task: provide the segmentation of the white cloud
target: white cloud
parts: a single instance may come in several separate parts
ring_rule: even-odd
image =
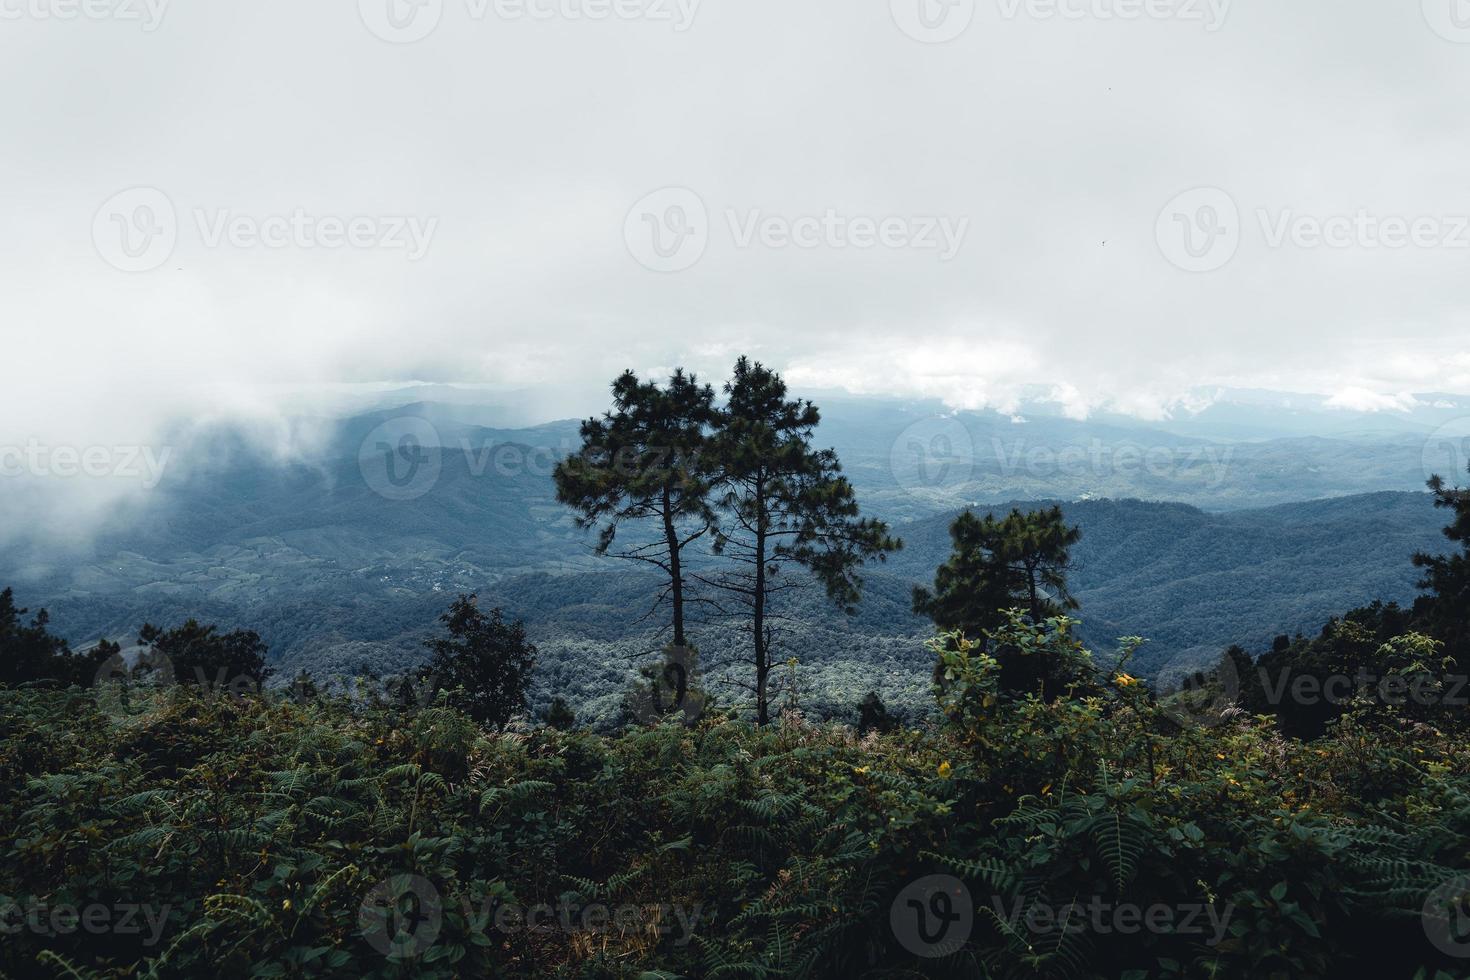
[[[1023,389],[1035,378],[1044,374],[1043,359],[1029,344],[1002,338],[987,330],[972,330],[968,335],[908,342],[890,339],[846,349],[834,346],[820,355],[800,357],[788,362],[784,376],[794,386],[841,388],[856,394],[893,394],[940,399],[950,407],[970,410],[989,408],[1012,414],[1020,405]]]
[[[412,378],[548,390],[546,415],[585,415],[604,404],[607,382],[625,367],[687,365],[718,381],[741,351],[784,369],[793,385],[942,398],[952,406],[1012,411],[1039,385],[1075,419],[1105,408],[1156,419],[1199,409],[1201,386],[1264,387],[1333,395],[1335,404],[1393,410],[1408,391],[1470,392],[1463,251],[1268,249],[1249,218],[1256,208],[1310,214],[1470,214],[1463,172],[1470,132],[1459,124],[1470,59],[1397,5],[1360,0],[1252,5],[1211,34],[1190,23],[1004,19],[992,8],[948,45],[921,45],[897,29],[886,5],[752,0],[704,7],[686,32],[647,22],[466,22],[463,6],[446,5],[444,26],[416,45],[387,45],[363,27],[355,4],[257,0],[247,5],[177,4],[151,34],[113,24],[13,21],[0,34],[0,83],[26,97],[7,102],[0,140],[7,178],[0,187],[0,326],[9,373],[0,391],[0,445],[20,439],[148,441],[180,418],[245,417],[276,439],[288,389]],[[422,261],[379,249],[208,248],[192,223],[196,208],[263,217],[300,208],[317,215],[408,215],[440,222]],[[738,247],[722,222],[727,208],[790,219],[826,213],[970,219],[963,247],[950,262],[919,250]],[[1236,258],[1217,272],[1186,275],[1163,258],[1154,234],[1160,209],[1184,188],[1222,187],[1247,216]],[[166,190],[181,217],[178,248],[162,268],[130,274],[106,266],[90,238],[99,205],[138,184]],[[633,202],[670,185],[695,190],[710,210],[710,242],[698,264],[662,275],[635,262],[622,233]]]
[[[1325,407],[1363,412],[1407,412],[1424,404],[1411,394],[1401,393],[1393,395],[1383,394],[1359,387],[1349,387],[1334,393],[1325,403]]]

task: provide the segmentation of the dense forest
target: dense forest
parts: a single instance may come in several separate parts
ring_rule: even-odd
[[[1089,535],[1062,505],[964,510],[920,532],[943,537],[944,554],[903,597],[866,612],[872,581],[913,550],[890,525],[864,511],[836,453],[813,443],[821,413],[761,365],[741,359],[722,394],[681,371],[662,385],[623,375],[611,411],[586,422],[555,472],[556,495],[603,559],[640,571],[604,577],[606,594],[580,597],[655,621],[661,650],[628,666],[607,662],[578,688],[607,685],[594,718],[567,698],[524,621],[471,592],[443,598],[419,663],[345,676],[279,668],[248,624],[144,626],[135,638],[74,649],[9,589],[0,594],[0,811],[7,834],[0,878],[0,970],[15,977],[172,976],[941,977],[1465,976],[1470,959],[1470,756],[1466,750],[1470,655],[1470,493],[1435,477],[1429,487],[1443,542],[1399,558],[1421,592],[1416,601],[1347,608],[1311,635],[1256,636],[1172,676],[1142,669],[1143,638],[1096,643],[1078,559]],[[873,683],[816,683],[780,638],[816,616],[904,619],[914,649],[890,663],[928,703],[889,705]],[[541,580],[549,588],[581,587],[582,575]]]

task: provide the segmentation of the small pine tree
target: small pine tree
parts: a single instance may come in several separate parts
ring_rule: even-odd
[[[954,553],[937,571],[933,591],[917,586],[912,597],[914,612],[929,616],[942,631],[960,631],[967,639],[978,640],[986,633],[1008,623],[1007,609],[1024,609],[1034,625],[1077,608],[1078,604],[1067,590],[1066,573],[1070,566],[1070,549],[1080,538],[1080,529],[1066,525],[1060,506],[1044,510],[1028,513],[1014,510],[1002,520],[989,513],[983,519],[966,510],[950,527]]]
[[[478,608],[476,595],[460,595],[440,619],[449,636],[431,639],[425,643],[434,656],[420,671],[421,679],[437,693],[446,692],[452,702],[480,724],[502,731],[512,718],[526,710],[526,693],[536,656],[536,649],[528,640],[522,622],[507,623],[500,608],[494,609],[488,617]]]
[[[559,731],[572,731],[576,726],[576,716],[564,698],[555,696],[545,714],[544,719],[548,726]]]
[[[875,732],[879,734],[887,734],[898,726],[876,691],[869,691],[859,706],[858,730],[860,734]]]

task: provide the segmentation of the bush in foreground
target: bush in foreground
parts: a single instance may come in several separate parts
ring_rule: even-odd
[[[493,734],[442,702],[409,712],[375,703],[165,689],[119,713],[88,691],[0,691],[0,820],[7,829],[0,860],[1,969],[13,976],[960,977],[1456,976],[1464,974],[1469,950],[1449,913],[1470,868],[1470,751],[1453,719],[1408,718],[1380,703],[1353,710],[1310,744],[1281,736],[1267,719],[1160,704],[1122,669],[1097,667],[1065,697],[1007,695],[995,659],[958,637],[938,641],[942,725],[882,734],[790,722],[762,730],[720,717],[634,730],[615,738],[545,729]],[[1040,629],[1013,622],[989,647],[1085,666],[1093,662],[1056,620]]]

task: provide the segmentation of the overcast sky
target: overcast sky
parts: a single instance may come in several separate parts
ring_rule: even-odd
[[[683,364],[722,374],[737,352],[751,352],[809,387],[941,396],[957,405],[1006,407],[1021,383],[1053,384],[1079,413],[1108,401],[1148,416],[1194,385],[1227,383],[1321,392],[1470,390],[1470,3],[1450,0],[948,0],[174,0],[0,0],[0,229],[0,317],[7,371],[0,393],[0,439],[126,439],[176,412],[268,412],[286,385],[414,379],[585,389],[560,415],[601,405],[606,381],[624,367],[652,370]]]

